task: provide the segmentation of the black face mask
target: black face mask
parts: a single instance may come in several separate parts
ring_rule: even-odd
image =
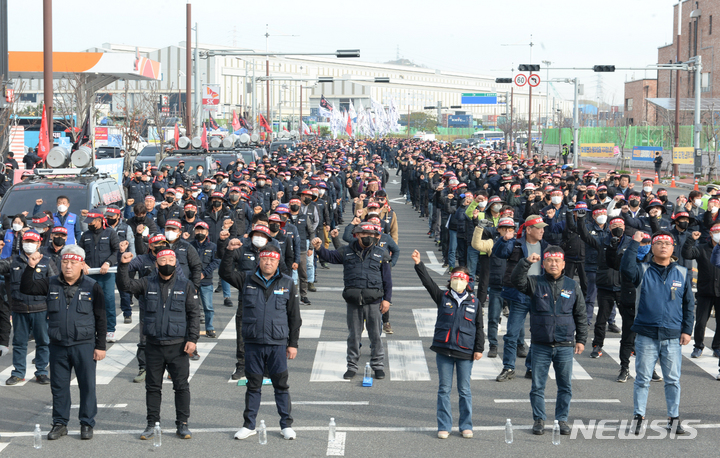
[[[585,193],[590,197],[593,197],[595,195],[595,191],[590,190]]]
[[[640,201],[636,199],[632,199],[629,201],[629,205],[632,207],[638,207],[640,203]]]
[[[229,196],[229,200],[232,202],[237,202],[239,200],[240,196],[236,194],[232,194]]]
[[[611,229],[611,234],[615,237],[620,237],[622,236],[624,232],[624,228],[620,227],[616,227],[616,228]]]
[[[664,196],[659,196],[659,198],[663,203],[667,201],[667,196],[663,195]]]
[[[170,276],[174,273],[175,269],[176,266],[167,264],[166,265],[158,266],[158,269],[159,273],[165,276]]]
[[[117,223],[118,219],[116,218],[106,218],[108,225],[113,226]]]
[[[308,198],[303,198],[302,201],[305,205],[308,205],[312,200],[312,198],[306,197]]]
[[[363,246],[367,248],[373,244],[375,240],[375,238],[371,236],[365,236],[360,238],[361,241]]]
[[[598,197],[601,199],[605,199],[607,197],[607,193],[598,193]]]
[[[194,237],[195,237],[195,240],[199,241],[197,242],[202,242],[205,240],[206,236],[205,234],[201,233],[196,233]]]
[[[65,245],[65,239],[61,237],[54,237],[53,239],[53,243],[56,247],[57,246],[61,247]]]
[[[180,172],[184,170],[184,166],[183,165],[179,165],[177,168],[177,171],[181,171]]]
[[[174,197],[170,197],[172,196],[168,197],[165,197],[165,201],[168,203],[173,203],[174,201]]]
[[[291,211],[295,212],[299,211],[300,207],[297,205],[291,205],[290,208]]]
[[[222,202],[220,201],[213,201],[212,204],[213,208],[220,208],[222,206]]]
[[[280,224],[278,223],[272,223],[268,225],[271,232],[279,232],[280,228]]]
[[[689,222],[685,221],[681,221],[676,224],[680,229],[686,230],[689,224]]]
[[[194,211],[186,211],[185,214],[187,218],[193,218],[195,216],[196,212]]]

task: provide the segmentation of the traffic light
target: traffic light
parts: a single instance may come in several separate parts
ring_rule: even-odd
[[[375,83],[390,83],[390,78],[386,77],[375,77],[374,80]]]
[[[332,83],[333,81],[333,77],[324,77],[320,76],[319,78],[318,76],[318,83]]]
[[[540,65],[534,64],[521,64],[518,69],[519,71],[524,72],[526,71],[531,72],[536,72],[540,70]]]
[[[496,78],[495,83],[500,84],[512,84],[513,81],[512,78]]]
[[[592,68],[594,72],[615,72],[615,66],[613,65],[596,65]]]
[[[462,105],[452,105],[451,104],[450,109],[461,109],[462,107]]]

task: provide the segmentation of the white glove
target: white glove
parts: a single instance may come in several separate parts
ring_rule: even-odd
[[[0,357],[7,355],[10,351],[9,347],[1,345],[0,346]]]

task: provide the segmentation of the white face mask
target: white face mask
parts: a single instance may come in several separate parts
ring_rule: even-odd
[[[702,199],[695,199],[694,202],[693,202],[696,207],[701,207],[702,203]]]
[[[198,174],[202,174],[203,173],[203,169],[202,168],[198,168],[197,170]]]
[[[451,280],[450,285],[451,289],[455,291],[456,293],[461,294],[466,290],[468,283],[467,281],[457,278]]]
[[[477,206],[478,208],[483,209],[486,207],[487,203],[487,201],[480,201]]]
[[[211,190],[215,190],[217,186],[214,184],[213,183],[210,187]]]
[[[24,243],[22,244],[23,250],[24,252],[29,255],[34,253],[37,249],[37,245],[34,243]]]
[[[598,225],[604,225],[607,220],[607,215],[598,215],[597,219],[596,217],[596,223],[597,221]]]
[[[267,240],[265,237],[261,236],[253,236],[252,239],[252,243],[255,247],[259,248],[263,247],[267,244]]]
[[[502,209],[502,205],[500,204],[494,204],[491,206],[491,210],[496,213],[497,213]]]
[[[712,214],[714,214],[718,212],[718,207],[712,207],[710,210]]]
[[[63,213],[67,211],[68,210],[68,206],[64,205],[58,205],[57,208],[58,212]]]
[[[24,224],[13,224],[12,227],[13,231],[17,232],[21,231],[24,226],[22,225]]]
[[[178,232],[174,231],[166,231],[165,234],[166,239],[171,242],[177,239],[178,235]]]
[[[556,205],[561,203],[562,201],[562,196],[552,196],[551,199],[552,204],[554,204]]]
[[[291,178],[289,177],[285,177],[285,181],[290,181]]]
[[[651,192],[653,188],[650,186],[645,186],[644,188],[643,186],[643,191],[647,193],[650,193]]]
[[[183,193],[175,193],[175,196],[176,200],[180,200],[183,196]]]
[[[720,243],[720,232],[716,233],[714,233],[712,234],[712,238],[715,243]]]
[[[195,197],[199,196],[200,192],[199,191],[198,192],[194,192],[193,191],[192,196]]]
[[[258,182],[258,186],[262,187],[265,186],[265,180],[259,180]]]

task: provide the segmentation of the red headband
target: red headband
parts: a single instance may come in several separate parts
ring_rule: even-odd
[[[289,202],[289,204],[301,204],[301,201],[298,199],[291,199]]]
[[[179,221],[169,220],[167,221],[166,222],[165,227],[171,226],[174,227],[178,228],[182,228],[182,224]]]
[[[451,280],[454,279],[458,278],[467,281],[465,282],[469,282],[470,281],[470,277],[466,274],[463,272],[458,271],[451,274]]]
[[[280,253],[279,253],[272,251],[263,251],[259,253],[259,257],[261,258],[268,257],[279,260],[280,258]]]
[[[559,258],[564,260],[564,254],[561,252],[546,252],[544,255],[543,259],[552,258]]]
[[[594,216],[600,214],[606,214],[607,212],[607,210],[603,208],[604,209],[597,209],[592,212],[593,217]]]
[[[176,255],[174,251],[170,249],[165,249],[158,252],[158,253],[156,257],[158,258],[166,256],[176,257]]]
[[[660,234],[662,235],[656,235],[656,236],[652,238],[652,244],[653,244],[657,241],[668,241],[672,243],[674,246],[674,241],[672,237],[668,235]]]
[[[107,208],[105,212],[107,213],[118,214],[118,215],[121,214],[121,210],[118,208]]]
[[[163,241],[166,241],[166,237],[162,234],[158,234],[150,238],[148,242],[150,244],[152,244]]]
[[[716,232],[720,231],[720,223],[717,223],[711,227],[710,232]]]
[[[81,256],[76,254],[68,254],[70,253],[62,255],[62,260],[69,260],[83,262],[84,260],[85,259]]]
[[[624,226],[624,220],[621,218],[614,218],[608,223],[611,225],[615,223],[622,223]]]

